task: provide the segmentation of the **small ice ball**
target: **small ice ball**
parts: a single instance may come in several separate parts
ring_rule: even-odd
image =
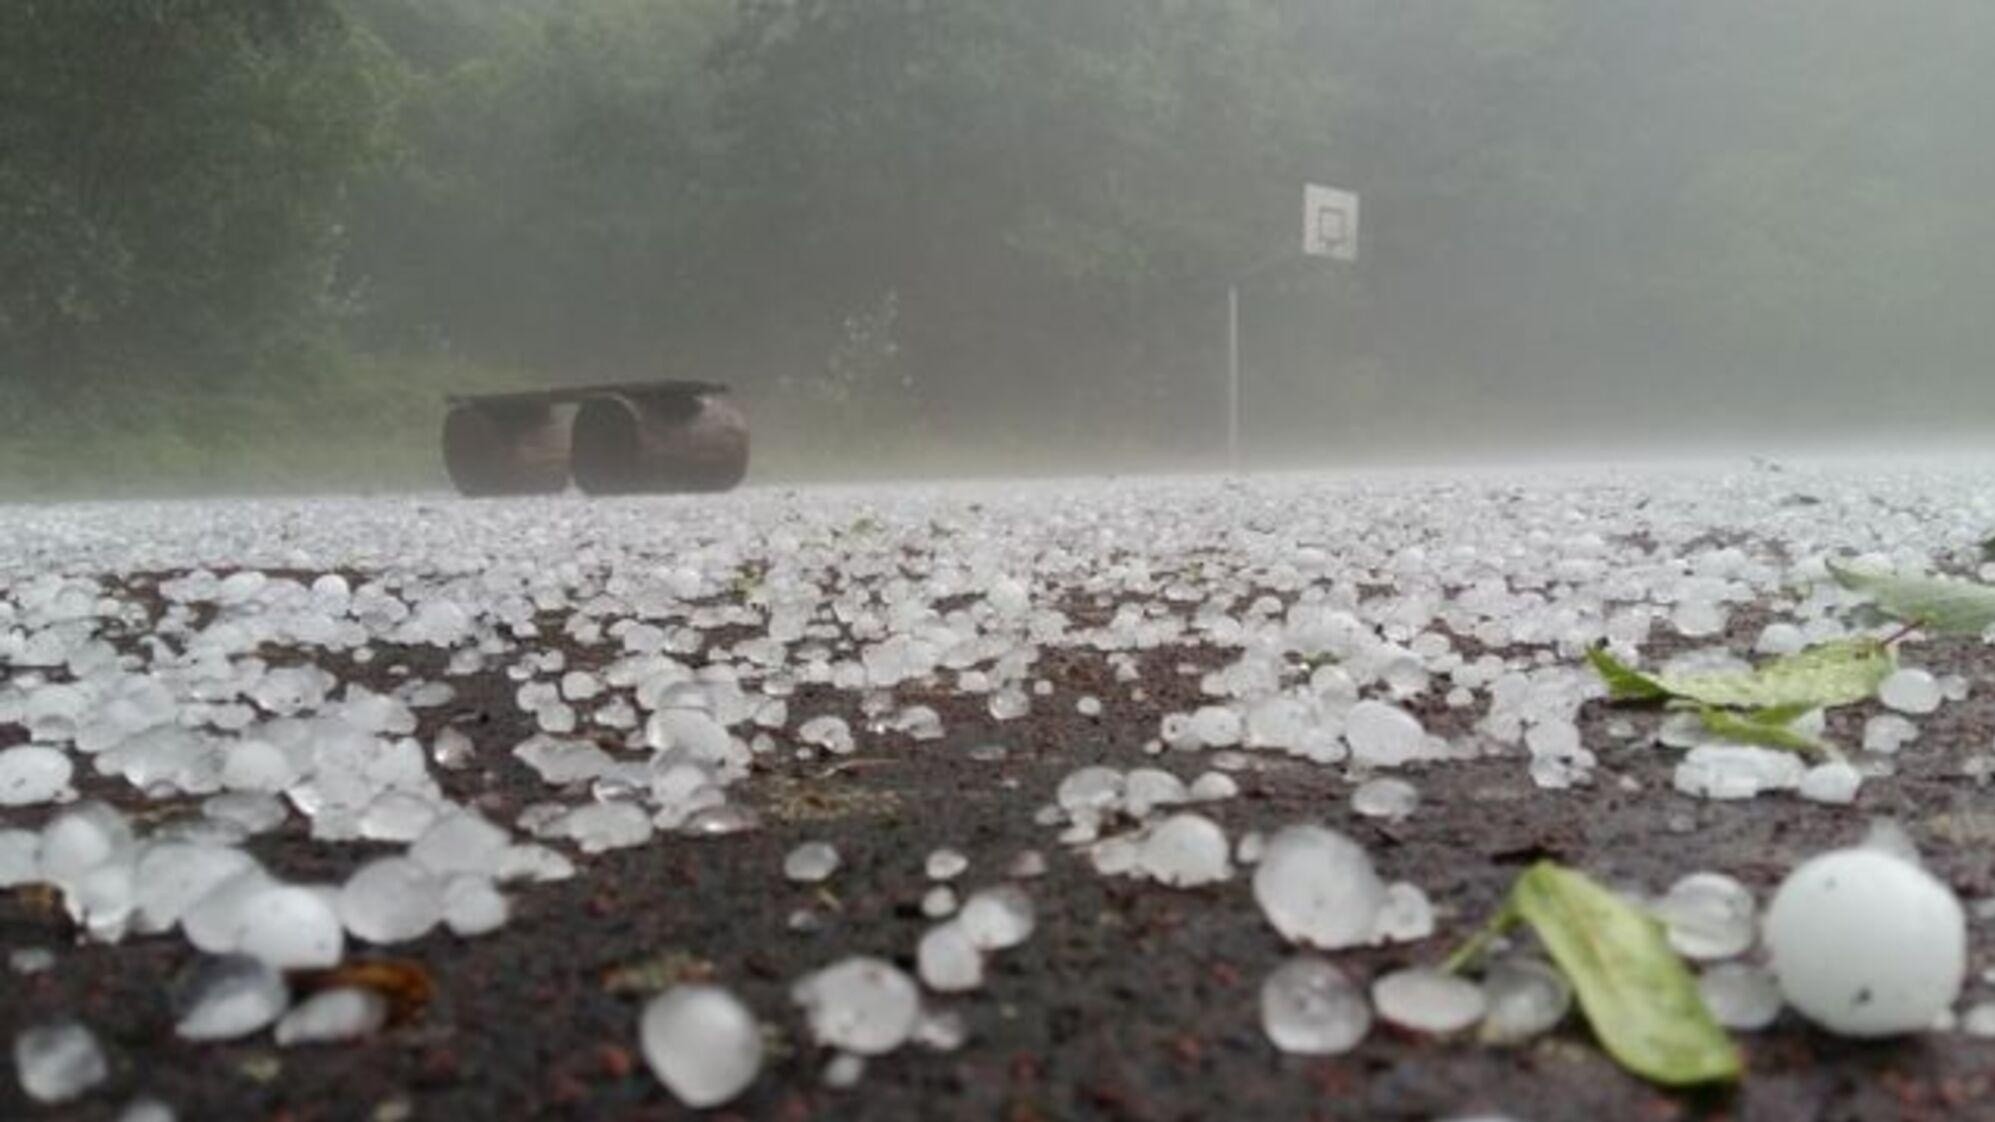
[[[1878,698],[1886,706],[1899,712],[1916,715],[1931,713],[1938,708],[1943,698],[1942,688],[1930,673],[1920,668],[1908,667],[1894,671],[1879,685]]]
[[[1309,955],[1294,957],[1275,969],[1265,980],[1260,991],[1262,1026],[1271,1043],[1285,1053],[1308,1055],[1332,1055],[1347,1052],[1364,1039],[1372,1024],[1372,1014],[1364,996],[1336,966],[1318,957]]]
[[[1471,1026],[1482,1018],[1487,1008],[1487,1001],[1482,988],[1473,982],[1443,971],[1425,968],[1411,968],[1396,971],[1376,979],[1371,988],[1372,999],[1380,1017],[1389,1022],[1414,1031],[1435,1034],[1453,1033]]]
[[[1172,816],[1157,824],[1142,842],[1136,855],[1136,866],[1150,878],[1172,887],[1195,887],[1230,879],[1229,844],[1223,830],[1209,818],[1193,813],[1183,813]]]
[[[31,1099],[44,1104],[59,1104],[76,1099],[107,1078],[110,1068],[94,1034],[86,1027],[72,1020],[27,1028],[16,1037],[13,1052],[19,1084]]]
[[[1697,872],[1679,879],[1653,909],[1663,922],[1669,945],[1681,955],[1696,960],[1710,960],[1734,957],[1750,948],[1755,939],[1757,905],[1750,891],[1736,879],[1718,872]]]
[[[803,1007],[817,1042],[862,1055],[881,1055],[899,1048],[914,1032],[920,1009],[920,993],[914,981],[892,964],[870,957],[854,956],[805,977],[793,987],[792,996]]]

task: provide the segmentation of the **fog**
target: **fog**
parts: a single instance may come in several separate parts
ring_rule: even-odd
[[[1217,468],[1227,463],[1227,289],[1239,291],[1239,463],[1246,468],[1972,446],[1995,414],[1993,147],[1980,118],[1995,100],[1995,10],[1977,0],[1640,3],[1633,0],[1203,0],[672,0],[290,0],[6,6],[0,27],[0,489],[12,497],[171,491],[440,487],[444,395],[665,377],[727,383],[753,431],[752,481]],[[1311,182],[1362,198],[1354,261],[1305,254],[1302,197]]]

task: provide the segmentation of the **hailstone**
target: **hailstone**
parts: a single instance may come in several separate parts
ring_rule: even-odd
[[[1774,895],[1763,929],[1778,984],[1788,1003],[1818,1025],[1842,1036],[1879,1037],[1926,1030],[1956,1001],[1963,983],[1966,963],[1966,925],[1962,907],[1952,891],[1915,863],[1870,846],[1831,851],[1809,859],[1791,872]]]

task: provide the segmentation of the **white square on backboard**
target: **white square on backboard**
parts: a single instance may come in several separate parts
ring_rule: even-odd
[[[1354,193],[1316,184],[1305,184],[1305,225],[1303,243],[1304,253],[1313,256],[1323,256],[1345,261],[1356,261],[1358,253],[1359,196]]]

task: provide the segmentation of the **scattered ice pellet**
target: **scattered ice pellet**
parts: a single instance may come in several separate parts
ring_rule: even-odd
[[[1020,719],[1028,715],[1031,710],[1030,696],[1024,691],[1014,686],[1006,686],[991,693],[986,708],[992,718],[999,721],[1008,721]]]
[[[1343,734],[1349,746],[1352,759],[1358,763],[1376,767],[1396,767],[1425,755],[1427,734],[1417,719],[1399,707],[1387,703],[1366,699],[1358,702],[1346,713]]]
[[[1150,829],[1134,858],[1138,869],[1153,880],[1174,887],[1194,887],[1230,879],[1229,844],[1223,830],[1208,818],[1194,813],[1181,813],[1166,819]]]
[[[442,920],[442,882],[425,867],[407,858],[387,855],[360,866],[343,885],[336,900],[339,916],[346,929],[358,938],[383,946],[421,938]]]
[[[1013,885],[1001,885],[976,891],[964,902],[957,919],[973,944],[986,951],[1004,950],[1021,944],[1030,937],[1036,925],[1036,916],[1033,902],[1023,889]]]
[[[823,715],[806,720],[797,728],[796,738],[799,743],[821,749],[836,755],[850,754],[855,749],[855,742],[849,726],[845,720],[834,715]]]
[[[1190,733],[1207,748],[1230,748],[1240,743],[1243,735],[1243,723],[1239,714],[1230,708],[1219,706],[1203,706],[1191,715]]]
[[[856,1086],[862,1080],[867,1066],[865,1057],[850,1052],[842,1052],[835,1055],[825,1064],[822,1074],[823,1083],[834,1090],[847,1090]]]
[[[1409,968],[1385,975],[1372,982],[1371,998],[1380,1018],[1401,1027],[1430,1034],[1449,1034],[1466,1028],[1481,1020],[1488,1006],[1482,988],[1473,982],[1443,971],[1425,968]]]
[[[1771,971],[1753,964],[1738,962],[1721,962],[1709,966],[1698,978],[1699,992],[1708,1010],[1722,1027],[1739,1031],[1759,1031],[1771,1025],[1781,1012],[1782,1002],[1779,986]]]
[[[246,899],[242,906],[236,949],[279,970],[325,968],[338,964],[343,952],[345,935],[340,918],[325,894],[308,886],[272,885]]]
[[[958,906],[958,899],[954,890],[947,885],[937,885],[924,894],[921,901],[921,911],[924,916],[931,919],[938,919],[946,917],[954,913]]]
[[[1874,715],[1865,721],[1862,736],[1862,747],[1866,751],[1882,754],[1895,754],[1902,746],[1915,740],[1920,733],[1916,724],[1896,713]]]
[[[1813,802],[1834,805],[1847,805],[1854,802],[1863,781],[1862,773],[1854,766],[1844,761],[1828,761],[1809,768],[1803,775],[1799,787],[1800,797]]]
[[[792,987],[792,997],[804,1009],[813,1034],[819,1043],[863,1055],[879,1055],[893,1051],[905,1043],[913,1031],[920,1008],[920,994],[915,982],[889,962],[857,955],[806,976]]]
[[[728,990],[708,985],[678,985],[651,1000],[640,1018],[640,1048],[651,1071],[679,1101],[698,1110],[730,1102],[753,1082],[763,1062],[764,1044],[761,1027],[750,1010]]]
[[[829,878],[840,866],[839,852],[831,844],[820,841],[809,841],[796,846],[785,857],[783,864],[783,873],[788,880],[799,883],[820,883]]]
[[[1914,667],[1905,667],[1892,672],[1878,687],[1878,699],[1883,705],[1902,713],[1917,715],[1932,713],[1938,708],[1943,698],[1941,686],[1927,670]]]
[[[1188,789],[1189,799],[1194,802],[1206,802],[1219,801],[1236,797],[1239,792],[1239,785],[1231,776],[1215,771],[1208,771],[1198,775]]]
[[[1673,778],[1675,789],[1685,794],[1718,800],[1747,799],[1766,791],[1790,790],[1798,787],[1807,768],[1793,752],[1744,745],[1702,745],[1691,749],[1676,767]]]
[[[1377,916],[1386,901],[1386,891],[1364,850],[1342,834],[1318,826],[1298,825],[1285,828],[1270,839],[1256,869],[1253,886],[1255,898],[1267,919],[1284,938],[1328,951],[1367,943],[1374,934]]]
[[[22,744],[0,750],[0,806],[25,806],[62,800],[73,795],[70,784],[74,767],[68,755],[60,749],[37,744]]]
[[[92,1030],[77,1022],[65,1020],[26,1028],[14,1040],[13,1055],[19,1084],[29,1097],[43,1104],[61,1104],[77,1099],[109,1077],[109,1065]]]
[[[1765,625],[1755,643],[1755,651],[1765,655],[1783,656],[1797,653],[1806,647],[1808,640],[1805,632],[1793,623],[1778,621]]]
[[[1393,777],[1382,777],[1369,780],[1354,789],[1351,796],[1352,810],[1361,816],[1396,821],[1409,817],[1418,806],[1420,792],[1410,783]]]
[[[264,961],[248,956],[233,954],[201,960],[181,983],[176,998],[176,1033],[183,1039],[194,1041],[234,1040],[265,1028],[284,1013],[289,1003],[288,990],[281,975]]]
[[[416,840],[435,822],[438,806],[426,797],[407,791],[391,789],[376,795],[361,814],[358,826],[360,836],[371,840],[406,843]]]
[[[1331,962],[1307,954],[1289,959],[1265,978],[1259,994],[1263,1029],[1272,1043],[1282,1052],[1305,1055],[1334,1055],[1349,1051],[1365,1038],[1371,1026],[1372,1014],[1363,994]]]
[[[1376,914],[1370,942],[1375,944],[1412,942],[1429,938],[1435,930],[1434,907],[1423,889],[1408,882],[1395,882],[1387,887],[1382,905]]]
[[[592,780],[614,767],[612,757],[589,741],[564,739],[542,733],[534,735],[514,748],[513,756],[534,770],[543,782],[556,786]]]
[[[506,831],[473,812],[457,812],[442,816],[410,847],[409,856],[434,873],[474,873],[491,875],[510,840]]]
[[[252,865],[219,882],[193,902],[181,913],[181,927],[189,942],[198,949],[211,954],[231,953],[238,948],[247,904],[275,882],[258,866]]]
[[[1191,798],[1185,783],[1172,774],[1157,768],[1136,768],[1124,776],[1123,808],[1129,815],[1139,818],[1147,817],[1154,809],[1183,804]]]
[[[1510,959],[1493,964],[1483,979],[1483,989],[1488,1008],[1480,1032],[1483,1039],[1495,1044],[1518,1044],[1548,1032],[1564,1019],[1572,1004],[1572,988],[1559,973],[1548,965],[1529,959]]]
[[[1013,879],[1032,879],[1045,875],[1047,868],[1044,856],[1038,850],[1024,850],[1015,856],[1007,867],[1005,875]]]
[[[918,971],[923,983],[936,992],[961,992],[975,989],[983,983],[983,953],[958,922],[952,921],[933,926],[920,940],[917,950]]]
[[[1111,809],[1120,805],[1125,789],[1125,779],[1122,773],[1114,769],[1100,766],[1087,766],[1069,773],[1058,786],[1056,797],[1059,806],[1070,814]]]
[[[471,737],[455,725],[447,725],[439,731],[431,746],[431,757],[438,767],[448,770],[457,770],[469,766],[474,760],[476,753],[475,745]]]
[[[553,825],[555,835],[571,839],[583,853],[593,854],[642,845],[652,837],[654,829],[651,815],[642,806],[626,801],[590,802],[566,813]]]
[[[296,1005],[276,1022],[272,1037],[279,1046],[342,1042],[373,1035],[386,1024],[389,1012],[388,1000],[375,990],[359,987],[335,987],[315,994]]]
[[[959,851],[953,849],[943,848],[930,852],[925,861],[925,874],[930,880],[944,881],[954,879],[967,869],[969,864],[968,858]]]
[[[967,1023],[960,1013],[953,1010],[940,1010],[924,1007],[917,1024],[913,1038],[914,1042],[933,1051],[942,1052],[951,1052],[960,1048],[967,1042],[969,1034]]]
[[[103,803],[93,801],[76,804],[55,816],[43,828],[40,838],[41,879],[59,885],[74,883],[90,870],[119,858],[130,850],[134,843],[132,830],[122,815]]]
[[[474,875],[460,875],[450,879],[444,887],[441,902],[442,920],[453,934],[463,937],[473,937],[489,933],[505,925],[510,917],[510,904],[489,879]]]
[[[116,1117],[116,1122],[177,1122],[177,1115],[169,1105],[160,1099],[142,1096],[129,1102]]]
[[[1749,889],[1731,876],[1710,872],[1696,872],[1679,879],[1652,909],[1663,923],[1670,946],[1686,958],[1703,961],[1731,958],[1746,952],[1755,941],[1757,905]]]
[[[41,877],[40,837],[35,831],[0,828],[0,889],[11,888],[37,880]]]
[[[256,866],[255,860],[242,850],[233,847],[176,842],[154,842],[141,854],[135,873],[136,903],[141,931],[165,931],[177,926],[185,912],[221,883]]]
[[[1916,864],[1871,846],[1831,851],[1807,860],[1789,874],[1777,891],[1765,918],[1765,939],[1782,996],[1809,1020],[1840,1035],[1875,1037],[1922,1031],[1950,1007],[1962,988],[1966,967],[1966,923],[1962,907],[1952,891]]]
[[[1680,634],[1693,638],[1702,638],[1717,635],[1725,629],[1728,615],[1717,603],[1703,600],[1692,600],[1677,604],[1671,614],[1671,622]]]
[[[510,845],[501,855],[497,863],[494,875],[498,881],[507,882],[524,880],[542,882],[570,879],[575,873],[574,865],[567,857],[547,847],[535,844]]]

